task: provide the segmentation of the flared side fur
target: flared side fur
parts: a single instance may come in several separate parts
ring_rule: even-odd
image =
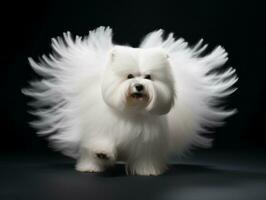
[[[94,106],[101,97],[99,88],[99,93],[94,93],[88,94],[88,90],[91,86],[99,85],[105,64],[108,58],[108,53],[114,45],[112,42],[112,30],[108,27],[99,27],[89,33],[88,37],[81,38],[77,36],[73,39],[69,32],[65,33],[62,38],[52,39],[52,43],[53,53],[48,56],[43,55],[38,63],[29,57],[30,64],[35,72],[41,76],[42,80],[32,81],[29,88],[23,89],[23,93],[36,99],[29,104],[35,109],[31,113],[37,116],[37,120],[31,123],[38,131],[39,135],[47,135],[55,148],[72,157],[77,157],[79,144],[81,139],[80,121],[77,116],[81,112],[80,101],[85,97],[88,110]],[[167,116],[173,151],[183,152],[192,146],[209,147],[212,141],[202,135],[210,127],[221,125],[225,118],[235,113],[235,110],[227,110],[220,106],[222,98],[226,97],[235,91],[234,84],[237,80],[234,68],[220,69],[227,62],[227,54],[223,48],[219,46],[210,53],[204,56],[201,56],[207,46],[202,44],[202,40],[192,48],[182,39],[175,39],[172,33],[163,39],[163,31],[159,30],[148,34],[141,43],[140,48],[150,48],[159,47],[165,50],[168,54],[173,74],[175,79],[176,99],[174,106]],[[93,111],[91,114],[93,119]]]

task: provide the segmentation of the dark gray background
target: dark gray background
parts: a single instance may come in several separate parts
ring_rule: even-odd
[[[0,199],[129,199],[202,199],[265,199],[266,175],[266,161],[265,156],[266,144],[265,127],[266,79],[265,52],[266,54],[265,7],[261,1],[215,0],[194,1],[190,0],[162,1],[117,1],[61,0],[55,1],[49,0],[32,2],[26,1],[9,2],[1,7],[1,48],[0,60],[1,66],[0,129]],[[61,36],[63,31],[70,31],[75,35],[86,35],[88,31],[102,25],[112,27],[114,31],[114,42],[121,44],[130,44],[136,47],[144,35],[152,30],[161,28],[165,29],[166,33],[174,32],[177,37],[183,37],[193,46],[201,37],[210,44],[209,51],[217,45],[223,45],[230,55],[227,65],[236,68],[240,81],[235,85],[240,89],[228,99],[226,105],[231,108],[237,107],[239,113],[227,120],[226,126],[215,129],[215,133],[211,137],[215,138],[214,147],[209,150],[197,150],[186,159],[174,159],[167,174],[159,177],[126,177],[122,165],[118,165],[108,173],[100,175],[82,174],[74,171],[74,161],[52,151],[48,146],[46,140],[35,135],[35,130],[29,127],[27,123],[34,118],[26,113],[29,108],[26,104],[29,100],[20,93],[21,88],[27,86],[27,81],[37,77],[30,68],[26,58],[30,56],[36,59],[44,53],[50,53],[50,39],[57,36]]]
[[[27,62],[27,57],[30,56],[36,59],[43,54],[50,52],[50,39],[57,36],[61,36],[64,31],[70,31],[74,34],[86,35],[88,31],[102,25],[112,27],[114,31],[114,42],[121,44],[130,44],[136,47],[144,35],[153,30],[163,28],[167,33],[174,32],[177,37],[183,37],[193,46],[200,38],[204,38],[206,42],[210,44],[209,50],[218,45],[223,45],[229,54],[229,61],[226,65],[235,67],[240,81],[235,85],[240,89],[228,99],[226,105],[231,108],[236,107],[240,112],[228,120],[227,125],[222,128],[218,128],[213,136],[215,140],[214,148],[231,147],[266,147],[264,124],[265,106],[265,89],[266,83],[265,74],[266,70],[265,61],[265,13],[264,6],[256,1],[235,1],[223,0],[213,1],[209,0],[203,1],[102,1],[93,2],[85,0],[65,1],[48,1],[15,3],[6,7],[3,15],[1,51],[1,101],[0,105],[1,113],[1,132],[0,149],[6,151],[50,151],[42,139],[37,138],[33,130],[26,123],[33,118],[26,113],[27,107],[25,103],[29,100],[20,93],[20,89],[26,86],[29,80],[36,77]]]

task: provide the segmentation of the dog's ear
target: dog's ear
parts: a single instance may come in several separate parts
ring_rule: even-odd
[[[113,62],[117,54],[117,50],[114,48],[110,50],[110,56],[111,62]]]
[[[162,98],[163,97],[161,96],[155,98],[157,98],[157,99],[152,101],[149,104],[146,109],[146,110],[152,114],[157,115],[162,115],[166,114],[171,110],[173,103],[173,101],[171,100]],[[162,99],[158,100],[160,98]],[[161,100],[161,104],[160,102]]]
[[[167,114],[171,109],[174,103],[174,91],[173,91],[169,88],[167,88],[164,84],[157,83],[154,87],[150,88],[150,101],[146,108],[146,110],[152,114],[156,115],[160,115]]]
[[[161,51],[161,52],[165,58],[166,59],[168,60],[169,58],[169,54],[164,50],[160,49]]]

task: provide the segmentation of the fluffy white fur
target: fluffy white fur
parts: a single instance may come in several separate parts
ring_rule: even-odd
[[[202,39],[191,49],[183,39],[175,39],[172,33],[163,39],[163,30],[155,31],[147,35],[138,48],[116,45],[112,43],[112,29],[100,27],[95,30],[89,32],[89,36],[72,38],[69,32],[63,34],[63,38],[52,39],[52,45],[54,53],[47,56],[43,55],[39,64],[29,57],[29,61],[33,69],[44,78],[30,83],[31,87],[23,90],[24,94],[31,96],[36,99],[30,104],[37,109],[31,112],[40,118],[31,124],[38,129],[38,134],[48,136],[55,149],[62,151],[64,154],[77,159],[76,169],[80,171],[98,172],[113,164],[117,160],[126,161],[127,171],[133,174],[144,175],[159,175],[167,169],[167,159],[172,153],[181,155],[193,146],[209,147],[212,140],[201,135],[210,127],[220,125],[225,118],[233,114],[236,110],[225,110],[219,106],[220,100],[236,90],[232,87],[237,80],[234,69],[228,68],[222,71],[217,70],[227,61],[227,54],[223,48],[219,46],[206,56],[201,56],[207,45],[202,46]],[[137,84],[141,84],[144,88],[139,96],[135,96]],[[134,76],[128,78],[129,73]]]

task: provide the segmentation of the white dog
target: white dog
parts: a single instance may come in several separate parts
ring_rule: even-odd
[[[31,124],[38,129],[40,135],[47,135],[55,148],[67,155],[77,159],[76,170],[86,172],[100,172],[118,160],[125,161],[127,172],[140,175],[159,175],[166,170],[168,157],[172,154],[182,154],[193,146],[208,147],[211,143],[211,139],[201,136],[207,128],[222,124],[223,119],[233,114],[235,110],[225,110],[218,106],[220,100],[236,90],[232,87],[237,80],[234,69],[229,68],[221,72],[217,70],[227,61],[227,54],[223,48],[219,46],[205,56],[201,56],[207,45],[202,46],[202,40],[191,49],[183,39],[176,40],[171,33],[166,39],[162,38],[163,31],[159,30],[146,35],[139,48],[115,45],[112,42],[112,32],[110,28],[101,27],[89,32],[88,37],[72,39],[70,33],[65,33],[63,38],[52,39],[52,46],[55,52],[48,57],[44,55],[40,63],[36,63],[30,57],[29,61],[32,67],[44,79],[31,82],[31,87],[22,91],[27,95],[34,97],[36,101],[30,104],[38,109],[32,112],[40,118]]]

